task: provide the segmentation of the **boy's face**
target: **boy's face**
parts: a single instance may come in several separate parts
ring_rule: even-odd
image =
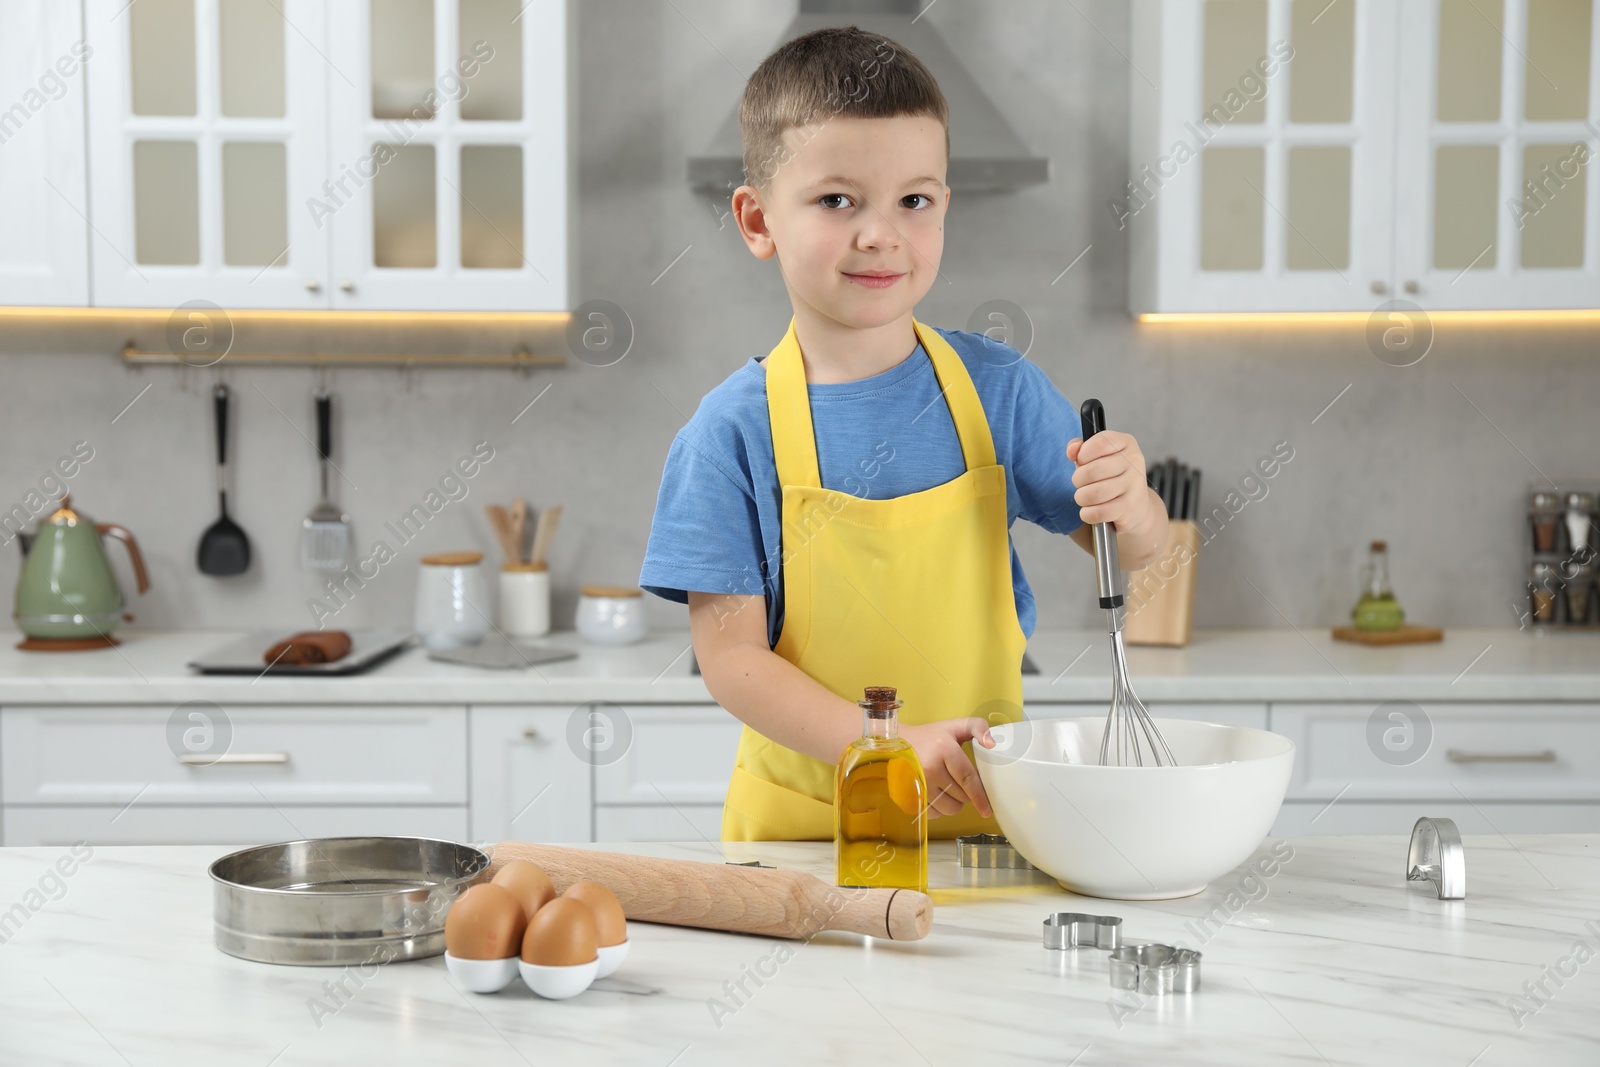
[[[837,116],[816,125],[786,130],[783,159],[764,192],[745,185],[736,192],[733,206],[747,244],[758,258],[776,257],[797,313],[805,309],[846,326],[865,329],[886,325],[908,314],[932,286],[942,256],[943,224],[951,193],[944,183],[947,161],[944,126],[932,116],[861,118]],[[887,271],[891,277],[870,278]]]

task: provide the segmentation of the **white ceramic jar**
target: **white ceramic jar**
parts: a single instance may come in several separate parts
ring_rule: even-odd
[[[483,554],[479,552],[455,552],[423,556],[418,570],[414,628],[423,645],[430,649],[458,648],[478,644],[489,631],[492,607],[480,565]]]
[[[574,626],[582,638],[592,643],[610,645],[630,644],[643,638],[648,632],[641,589],[634,587],[588,585],[581,587]]]
[[[503,563],[499,578],[499,625],[502,632],[511,639],[546,636],[550,629],[550,576],[547,564],[521,563]]]

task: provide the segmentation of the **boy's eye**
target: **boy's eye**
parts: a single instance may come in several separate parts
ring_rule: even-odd
[[[924,194],[911,194],[901,199],[903,204],[907,201],[922,200],[927,201],[926,206],[931,206],[933,202],[931,198]],[[918,210],[918,206],[914,204],[905,205]]]
[[[835,194],[826,194],[819,198],[819,203],[830,209],[845,206],[842,204],[838,204],[830,203],[830,201],[849,201],[849,197],[845,194],[833,193]]]

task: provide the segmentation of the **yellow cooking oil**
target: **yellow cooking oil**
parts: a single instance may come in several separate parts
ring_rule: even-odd
[[[858,704],[863,710],[863,736],[848,747],[839,760],[836,776],[835,833],[838,885],[913,889],[927,893],[927,787],[924,773],[912,744],[898,736],[898,709],[902,706],[893,687],[874,686],[865,688],[865,698]]]

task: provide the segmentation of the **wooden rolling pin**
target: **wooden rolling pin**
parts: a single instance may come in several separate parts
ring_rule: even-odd
[[[800,871],[640,856],[510,841],[494,846],[488,878],[507,863],[519,859],[535,863],[547,873],[559,893],[578,880],[594,880],[606,886],[618,898],[627,919],[766,936],[802,939],[824,930],[846,931],[899,941],[925,938],[932,924],[932,899],[924,893],[904,889],[835,887]]]

